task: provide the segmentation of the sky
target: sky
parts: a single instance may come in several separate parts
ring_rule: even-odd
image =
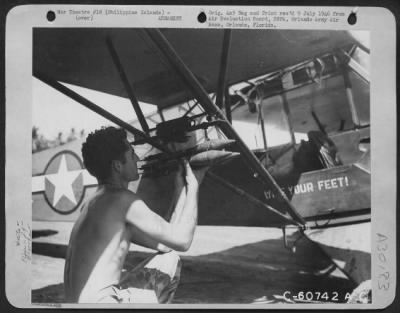
[[[83,129],[87,133],[102,126],[111,125],[112,123],[106,119],[88,109],[56,90],[37,79],[33,77],[32,86],[32,95],[33,99],[32,104],[32,126],[39,127],[39,134],[50,140],[55,139],[61,130],[66,136],[73,127],[78,133]],[[136,119],[136,115],[129,100],[129,99],[116,96],[68,84],[63,84],[71,89],[125,121],[131,121]],[[156,111],[156,106],[141,102],[140,105],[145,115]]]

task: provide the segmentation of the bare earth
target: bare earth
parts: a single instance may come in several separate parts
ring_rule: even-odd
[[[182,304],[219,304],[280,303],[301,302],[302,299],[284,298],[283,294],[287,291],[293,296],[301,292],[313,292],[312,302],[316,302],[318,293],[328,292],[331,296],[335,291],[338,295],[336,302],[345,302],[345,294],[352,291],[356,285],[341,272],[333,267],[333,263],[314,243],[304,237],[298,240],[295,253],[283,247],[282,230],[275,228],[216,227],[197,227],[195,239],[189,251],[181,254],[183,265],[180,284],[173,303]],[[72,223],[63,223],[33,222],[32,291],[32,303],[63,303],[63,279],[64,259]],[[126,261],[125,269],[130,270],[142,260],[154,254],[151,250],[132,245]],[[298,238],[298,234],[292,232],[289,243],[292,244]]]

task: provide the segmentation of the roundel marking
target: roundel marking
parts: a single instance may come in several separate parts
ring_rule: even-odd
[[[45,169],[44,178],[45,182],[44,196],[49,206],[55,211],[60,214],[70,214],[78,208],[84,197],[85,190],[83,180],[83,165],[78,155],[71,151],[66,150],[58,153],[53,156],[48,163]]]

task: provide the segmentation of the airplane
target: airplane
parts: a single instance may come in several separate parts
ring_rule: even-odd
[[[201,160],[213,163],[201,185],[198,225],[265,227],[282,227],[284,245],[295,252],[296,242],[305,236],[318,243],[344,273],[358,285],[371,279],[371,261],[369,240],[362,239],[370,232],[371,210],[369,62],[370,50],[360,32],[317,30],[172,29],[94,28],[39,28],[33,32],[33,77],[44,83],[129,132],[129,138],[141,160],[141,178],[128,187],[140,195],[150,208],[168,220],[170,215],[167,204],[170,200],[175,158],[185,156],[194,159],[202,153]],[[96,189],[97,181],[84,169],[80,149],[83,141],[79,139],[59,146],[32,154],[32,206],[33,220],[56,221],[74,221],[79,214],[80,204]],[[78,86],[130,99],[137,119],[131,123],[121,119],[69,88],[67,84]],[[140,106],[141,101],[154,104],[157,112],[144,116]],[[289,242],[286,233],[291,228],[297,229],[299,235],[295,242]]]

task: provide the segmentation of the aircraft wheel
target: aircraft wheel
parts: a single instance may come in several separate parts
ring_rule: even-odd
[[[371,280],[367,280],[367,281],[362,282],[358,287],[354,289],[349,298],[347,302],[348,303],[354,304],[358,304],[371,303],[372,301],[372,285]]]

